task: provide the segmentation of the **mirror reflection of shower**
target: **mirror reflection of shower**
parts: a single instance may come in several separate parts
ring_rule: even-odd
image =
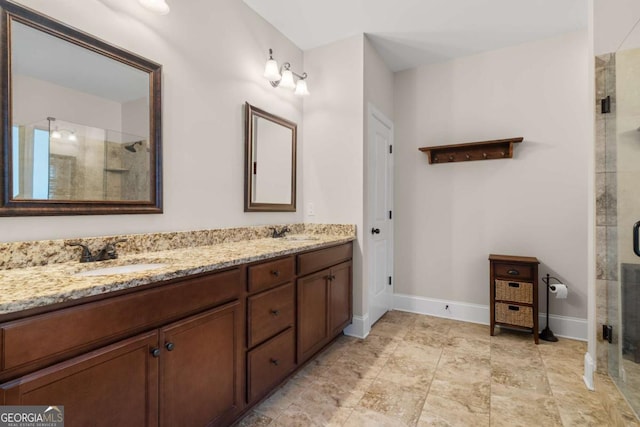
[[[138,134],[120,132],[73,122],[52,115],[36,122],[23,124],[14,123],[12,129],[12,197],[18,200],[74,200],[83,201],[122,200],[149,200],[150,152],[146,139]]]
[[[128,151],[133,153],[137,152],[136,148],[134,147],[137,145],[143,145],[143,141],[141,140],[142,141],[137,141],[133,143],[126,145],[124,145],[124,148]]]
[[[125,145],[124,148],[129,151],[134,153],[138,150],[136,150],[135,145],[140,144],[141,144],[141,141],[140,141],[127,145]]]

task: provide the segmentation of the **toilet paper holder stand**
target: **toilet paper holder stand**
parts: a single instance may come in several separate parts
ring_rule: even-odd
[[[553,333],[549,327],[549,296],[550,288],[554,287],[554,284],[550,284],[551,279],[557,280],[558,284],[563,284],[561,280],[548,274],[541,279],[546,285],[546,327],[540,332],[539,337],[540,339],[551,342],[557,342],[558,339]]]

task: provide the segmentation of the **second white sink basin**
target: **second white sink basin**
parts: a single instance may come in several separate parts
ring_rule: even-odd
[[[284,240],[295,241],[315,241],[319,240],[319,237],[310,235],[288,235],[283,237]]]
[[[167,264],[159,263],[148,263],[146,264],[133,264],[109,267],[101,268],[90,270],[84,271],[74,274],[74,276],[82,277],[93,276],[101,276],[121,274],[134,273],[146,271],[156,269],[162,268],[167,266]]]

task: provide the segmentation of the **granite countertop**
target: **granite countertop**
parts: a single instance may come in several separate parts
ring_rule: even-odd
[[[91,263],[67,262],[34,267],[0,270],[0,315],[12,313],[20,311],[135,287],[152,283],[225,268],[242,264],[347,242],[354,240],[354,236],[320,234],[314,234],[311,240],[299,240],[266,238],[175,249],[122,256],[118,259]],[[167,265],[160,268],[138,272],[100,276],[73,276],[79,272],[114,266],[150,263],[161,263]]]

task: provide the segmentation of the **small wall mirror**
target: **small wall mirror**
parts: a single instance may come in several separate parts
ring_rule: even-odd
[[[246,139],[245,190],[245,211],[296,211],[296,158],[297,124],[272,114],[246,103],[245,108]]]
[[[2,103],[9,107],[2,110],[2,143],[0,149],[2,163],[0,216],[142,213],[162,213],[161,170],[161,111],[160,102],[161,66],[28,9],[5,0],[0,0],[2,46]]]

